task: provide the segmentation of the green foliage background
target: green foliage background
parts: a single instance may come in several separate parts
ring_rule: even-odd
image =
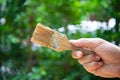
[[[77,60],[72,59],[71,55],[71,51],[64,51],[59,53],[50,49],[43,47],[39,47],[35,50],[32,49],[33,44],[30,41],[30,39],[37,23],[41,23],[51,27],[52,28],[56,30],[62,26],[66,29],[63,33],[67,35],[70,39],[78,39],[84,37],[99,37],[114,43],[117,45],[120,45],[120,5],[119,7],[120,0],[0,0],[0,19],[5,19],[5,23],[0,22],[0,80],[108,80],[103,78],[95,76],[85,71],[83,67],[77,61]],[[98,29],[93,33],[94,32],[89,32],[83,33],[82,31],[78,31],[74,34],[70,32],[67,28],[68,23],[69,24],[78,24],[83,20],[87,19],[101,21],[107,21],[111,18],[115,18],[116,19],[116,23],[115,27],[109,30],[99,29]],[[107,79],[110,80],[116,80],[114,79]]]

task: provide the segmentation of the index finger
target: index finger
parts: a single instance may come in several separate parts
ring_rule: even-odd
[[[81,47],[85,47],[93,50],[98,46],[105,42],[105,40],[98,38],[80,38],[82,39],[74,40],[70,40],[70,43],[74,45],[74,46]]]

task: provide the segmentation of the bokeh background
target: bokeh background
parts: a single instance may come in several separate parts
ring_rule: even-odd
[[[30,39],[37,23],[41,23],[49,27],[62,33],[67,35],[69,39],[90,38],[99,37],[109,41],[114,44],[120,46],[120,0],[0,0],[0,80],[120,80],[116,78],[114,78],[110,79],[98,77],[91,74],[86,71],[77,61],[77,60],[72,59],[71,55],[71,51],[64,51],[59,53],[53,50],[43,47],[31,42]]]

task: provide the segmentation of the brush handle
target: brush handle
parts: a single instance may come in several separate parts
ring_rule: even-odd
[[[72,50],[75,51],[80,51],[84,54],[83,55],[95,54],[95,52],[87,48],[85,48],[77,47],[72,45]]]

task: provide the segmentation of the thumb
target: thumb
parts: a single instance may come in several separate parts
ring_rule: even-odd
[[[70,40],[70,43],[75,46],[79,47],[83,47],[88,48],[93,50],[98,46],[105,42],[105,40],[98,38],[80,38],[82,39],[74,40]]]

